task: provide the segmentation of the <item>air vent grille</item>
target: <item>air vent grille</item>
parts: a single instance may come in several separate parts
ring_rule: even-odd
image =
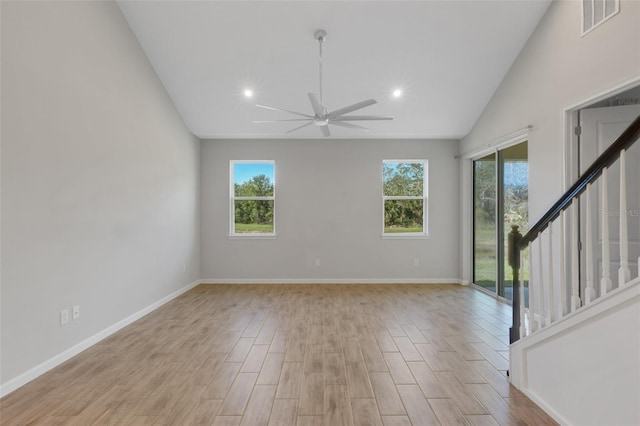
[[[585,35],[615,15],[619,12],[619,0],[582,0],[582,35]]]

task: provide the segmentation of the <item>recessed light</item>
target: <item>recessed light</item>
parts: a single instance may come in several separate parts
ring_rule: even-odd
[[[401,89],[395,89],[392,93],[393,97],[395,98],[399,98],[401,97],[403,93]]]
[[[254,94],[252,90],[250,89],[245,89],[243,93],[245,97],[250,98],[252,98]]]

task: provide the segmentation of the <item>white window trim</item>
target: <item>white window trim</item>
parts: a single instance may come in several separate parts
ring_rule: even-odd
[[[275,207],[276,185],[276,166],[274,160],[230,160],[229,174],[229,232],[228,239],[277,239],[276,228],[276,211]],[[273,196],[263,197],[235,197],[234,174],[236,164],[273,164],[274,174],[273,179],[274,191]],[[273,219],[273,233],[235,233],[235,200],[269,200],[273,201],[274,206]]]
[[[424,159],[391,159],[389,160],[383,160],[381,174],[381,185],[382,201],[381,205],[382,221],[382,230],[381,239],[429,239],[428,224],[428,169],[428,160]],[[384,163],[423,163],[423,196],[384,196]],[[412,199],[423,200],[423,232],[415,233],[384,233],[385,225],[384,221],[385,215],[385,201],[390,200],[410,200]]]

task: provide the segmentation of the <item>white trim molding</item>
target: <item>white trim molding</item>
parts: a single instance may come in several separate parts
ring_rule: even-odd
[[[14,391],[85,350],[160,307],[200,284],[201,280],[197,280],[168,295],[146,307],[82,341],[68,349],[34,367],[29,370],[10,380],[0,386],[0,398]]]
[[[563,187],[565,190],[569,188],[577,178],[578,171],[575,168],[577,152],[577,138],[574,132],[575,127],[578,125],[577,116],[578,111],[599,102],[622,93],[639,85],[640,85],[640,77],[635,77],[589,96],[562,109],[562,116],[564,132],[563,163]]]
[[[455,157],[457,159],[476,159],[497,151],[527,140],[529,134],[533,129],[533,125],[528,125],[525,127],[498,138],[494,139],[487,143],[471,150],[460,154]]]
[[[638,321],[623,322],[622,327],[607,331],[607,325],[616,324],[630,316],[635,318],[640,307],[640,277],[632,281],[555,322],[510,345],[510,380],[513,385],[531,399],[560,424],[584,424],[585,415],[601,416],[593,419],[593,424],[637,424],[640,413],[632,396],[623,402],[619,395],[633,395],[636,390],[629,390],[619,383],[613,383],[605,368],[618,370],[617,375],[635,376],[639,370],[636,357],[632,351],[639,352],[632,339],[638,335]],[[603,416],[608,418],[607,405],[599,398],[603,395],[583,391],[591,387],[585,385],[583,373],[597,381],[602,389],[607,389],[608,398],[624,405],[625,411],[618,405],[616,414],[635,413],[636,418],[631,420],[603,422]],[[551,383],[556,383],[567,398],[559,398],[551,387],[540,386],[539,376],[545,374],[553,376]],[[602,333],[606,333],[610,341],[606,343],[601,343]],[[554,359],[554,366],[546,362],[549,358]],[[567,352],[575,349],[581,356]],[[602,368],[601,374],[591,374]],[[570,398],[579,393],[581,398]],[[602,351],[594,350],[600,344]],[[625,316],[616,316],[625,311]]]

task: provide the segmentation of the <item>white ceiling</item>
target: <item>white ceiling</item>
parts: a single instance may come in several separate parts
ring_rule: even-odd
[[[289,123],[253,124],[253,120],[292,118],[289,114],[257,108],[256,103],[312,114],[307,92],[318,92],[318,44],[312,35],[320,27],[328,32],[324,48],[324,102],[330,111],[373,97],[379,102],[355,114],[395,115],[394,121],[366,122],[369,132],[332,127],[332,138],[460,138],[468,133],[547,8],[551,0],[442,1],[119,1],[120,7],[189,129],[200,138],[319,138],[322,134],[314,125],[289,135],[283,133],[296,126]],[[256,96],[251,101],[242,95],[244,88],[252,88]],[[399,87],[405,92],[401,99],[393,99],[390,92]]]

